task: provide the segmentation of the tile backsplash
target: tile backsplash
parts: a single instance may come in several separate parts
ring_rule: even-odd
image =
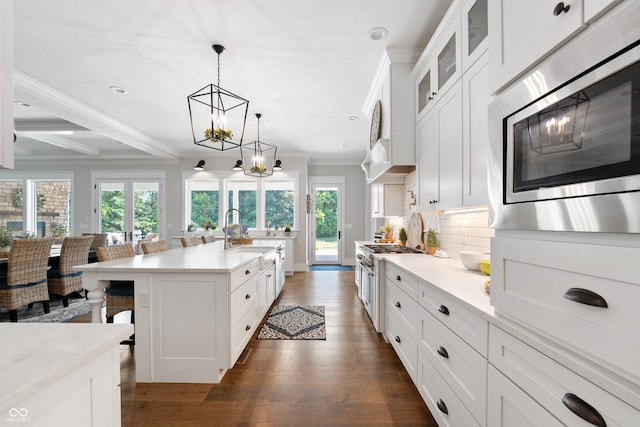
[[[494,235],[494,230],[488,227],[488,210],[474,212],[446,213],[439,213],[439,229],[438,236],[440,240],[441,248],[454,258],[459,258],[458,252],[462,251],[477,251],[490,252],[490,240]]]

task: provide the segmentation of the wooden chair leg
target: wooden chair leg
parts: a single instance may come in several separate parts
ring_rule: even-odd
[[[63,307],[65,307],[65,308],[69,306],[69,300],[68,295],[62,297],[63,303]]]
[[[13,322],[17,322],[17,309],[12,309],[14,310],[9,310],[10,317],[10,321]]]
[[[49,301],[42,301],[42,302],[44,313],[49,313],[50,311],[50,305]]]

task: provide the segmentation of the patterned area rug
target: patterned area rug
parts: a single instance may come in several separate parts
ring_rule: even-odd
[[[305,340],[326,340],[324,306],[276,306],[270,313],[257,338],[262,339]]]
[[[26,306],[18,309],[18,323],[36,322],[41,323],[48,323],[65,322],[72,319],[86,314],[91,311],[91,305],[83,298],[79,299],[70,299],[68,308],[63,308],[62,300],[52,299],[50,302],[50,313],[45,314],[41,303],[35,303],[30,311]],[[9,312],[3,309],[0,313],[0,322],[9,322]]]

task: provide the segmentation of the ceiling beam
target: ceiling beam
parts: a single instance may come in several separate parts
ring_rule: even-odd
[[[47,132],[88,131],[88,129],[65,120],[55,119],[15,119],[14,122],[16,131],[32,132]]]
[[[31,157],[33,154],[32,150],[14,145],[14,155],[18,155],[26,157]]]
[[[100,154],[100,150],[96,148],[87,146],[83,144],[43,132],[18,132],[18,134],[28,138],[36,140],[55,146],[87,155],[93,156],[97,156]]]

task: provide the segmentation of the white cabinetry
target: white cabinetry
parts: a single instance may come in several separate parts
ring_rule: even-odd
[[[372,217],[376,217],[403,216],[403,185],[391,184],[371,184]]]
[[[417,162],[418,202],[424,208],[430,210],[487,204],[487,189],[486,170],[488,139],[487,107],[489,103],[487,59],[487,15],[486,0],[468,0],[454,3],[447,15],[446,25],[434,35],[435,42],[430,43],[414,71],[418,77],[416,81],[417,105],[416,152]],[[442,81],[443,72],[448,69],[453,71],[444,75],[446,81]],[[427,94],[427,88],[439,87],[438,91],[432,90]],[[446,67],[443,61],[452,60]]]
[[[13,82],[13,0],[3,0],[0,4],[0,57],[2,60],[0,62],[0,168],[14,168],[13,133],[14,129],[13,110],[14,89]]]
[[[540,61],[605,13],[620,0],[577,0],[562,2],[555,0],[526,1],[500,0],[489,0],[489,46],[491,71],[490,86],[491,93],[496,93],[535,64]]]

